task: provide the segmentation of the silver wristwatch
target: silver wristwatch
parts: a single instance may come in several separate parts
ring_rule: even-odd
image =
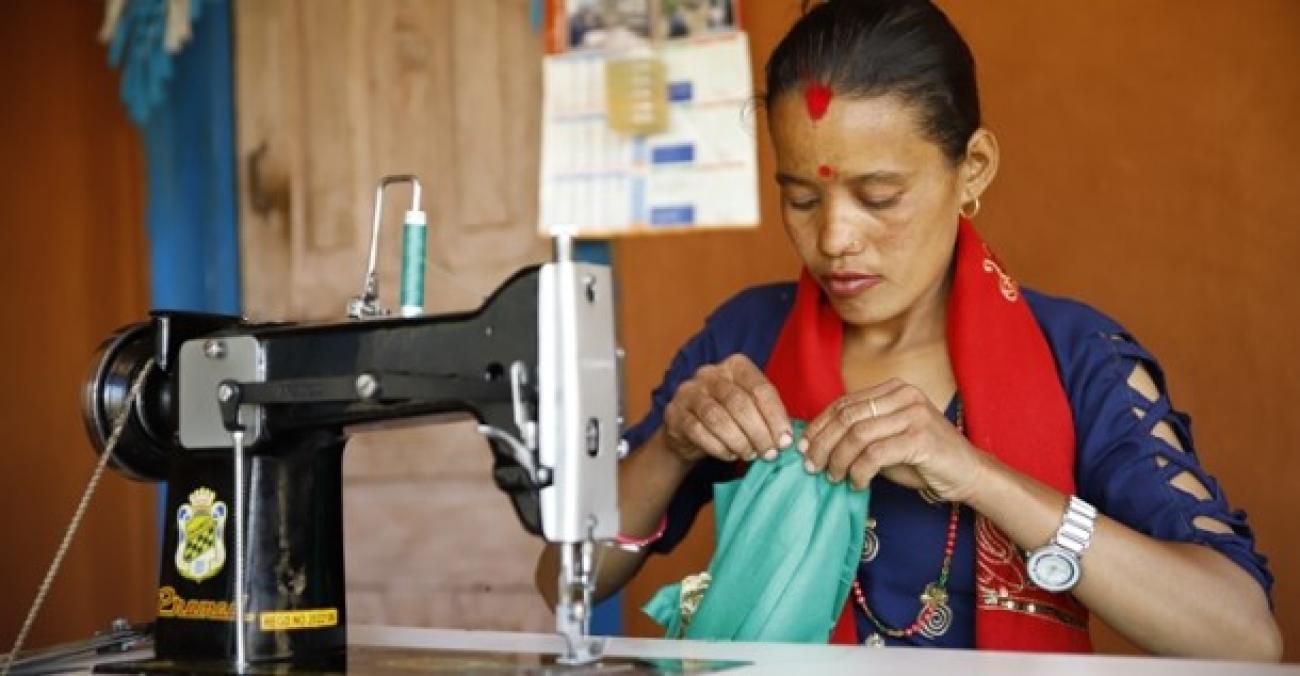
[[[1076,496],[1072,496],[1060,526],[1051,542],[1030,552],[1026,565],[1030,581],[1039,588],[1051,592],[1064,592],[1076,587],[1081,577],[1081,556],[1090,544],[1098,511],[1094,507]]]

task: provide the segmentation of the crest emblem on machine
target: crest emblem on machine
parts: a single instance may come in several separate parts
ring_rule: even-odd
[[[189,501],[177,509],[178,544],[174,559],[177,570],[182,577],[198,582],[212,578],[220,572],[224,565],[226,557],[224,541],[224,529],[228,513],[227,504],[216,499],[216,493],[209,488],[201,487],[189,494]]]

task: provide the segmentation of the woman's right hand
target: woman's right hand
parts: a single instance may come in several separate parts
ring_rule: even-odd
[[[742,354],[735,354],[720,363],[699,368],[692,377],[681,384],[664,412],[664,436],[667,447],[690,464],[708,456],[727,461],[741,459],[752,460],[761,455],[767,460],[775,459],[779,448],[789,446],[793,438],[792,426],[776,389],[752,361]]]

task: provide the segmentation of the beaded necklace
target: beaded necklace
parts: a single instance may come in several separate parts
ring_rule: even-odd
[[[857,605],[877,630],[863,642],[867,645],[876,647],[885,645],[881,634],[897,639],[908,638],[917,634],[932,640],[946,633],[951,625],[953,617],[948,601],[947,585],[956,542],[956,538],[960,515],[960,503],[951,503],[943,557],[939,573],[935,581],[928,583],[919,597],[922,605],[915,620],[907,627],[897,628],[889,626],[880,620],[871,609],[857,577],[853,579],[852,589]],[[863,560],[868,561],[875,558],[878,545],[874,532],[870,532],[864,542]],[[956,426],[958,431],[964,435],[964,419],[960,401],[957,402]],[[868,528],[874,531],[874,521],[868,521]]]

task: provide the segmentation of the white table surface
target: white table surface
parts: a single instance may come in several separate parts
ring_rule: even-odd
[[[1300,675],[1300,665],[1274,665],[1237,662],[1138,657],[1062,655],[890,647],[882,648],[765,643],[732,643],[625,638],[608,638],[605,655],[621,657],[745,661],[752,665],[725,671],[726,675],[780,674],[802,676],[848,674],[890,675],[899,674],[1002,676],[1006,674],[1056,676],[1192,676],[1232,674],[1247,676]],[[559,635],[524,633],[359,625],[350,625],[348,642],[353,645],[457,651],[529,653],[558,653],[564,647]],[[136,651],[115,659],[146,659],[153,651]],[[89,673],[90,660],[82,663],[84,671],[68,673]]]
[[[1268,665],[1233,662],[1128,657],[1059,655],[909,648],[881,648],[761,643],[725,643],[624,638],[609,638],[605,652],[609,656],[690,659],[735,660],[753,662],[751,666],[724,672],[737,675],[776,674],[806,676],[826,674],[964,674],[973,676],[1014,674],[1064,676],[1196,676],[1213,674],[1282,675],[1300,676],[1300,665]],[[491,652],[559,652],[564,645],[559,635],[354,625],[349,627],[349,644],[405,648],[426,648]]]

